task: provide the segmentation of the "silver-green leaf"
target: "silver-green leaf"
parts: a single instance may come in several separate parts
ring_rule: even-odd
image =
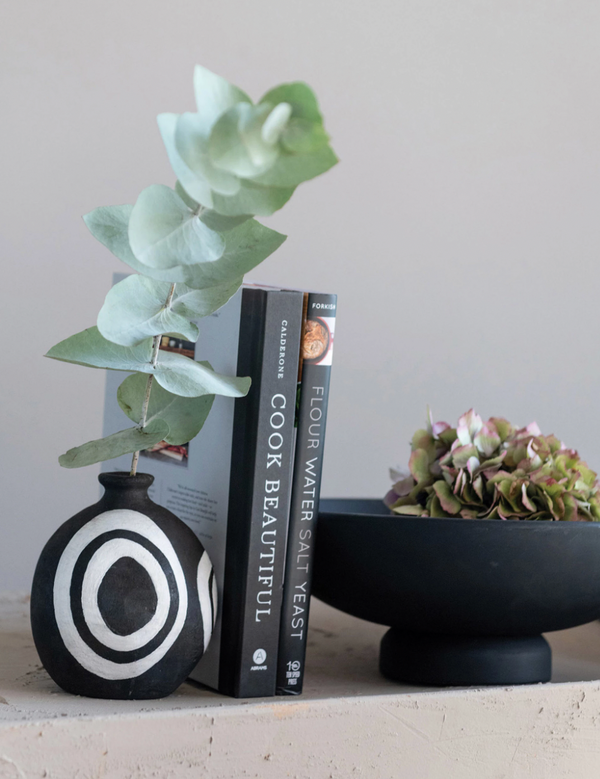
[[[270,90],[261,98],[260,103],[268,103],[274,105],[283,102],[288,103],[292,109],[292,117],[301,119],[318,124],[322,124],[323,120],[315,93],[305,82],[292,82],[282,84]]]
[[[324,145],[313,153],[307,153],[295,154],[282,151],[272,168],[262,175],[255,177],[253,181],[267,187],[294,187],[303,182],[322,174],[334,166],[339,160],[329,145]]]
[[[196,320],[212,314],[219,309],[235,294],[244,280],[240,277],[232,281],[200,289],[196,289],[183,284],[177,284],[171,307],[175,314],[188,319]]]
[[[186,193],[197,202],[207,208],[212,208],[213,204],[212,190],[227,195],[232,195],[239,191],[240,183],[237,177],[215,166],[208,153],[208,143],[209,135],[204,126],[203,117],[199,114],[186,113],[182,115],[170,114],[161,114],[157,118],[159,128],[172,168]]]
[[[197,341],[199,329],[185,317],[175,312],[171,306],[164,307],[172,284],[168,282],[162,282],[138,275],[131,275],[111,288],[99,313],[97,323],[98,329],[105,339],[124,346],[134,346],[149,337],[161,334],[171,334],[189,341]]]
[[[159,129],[173,170],[190,196],[207,208],[213,208],[212,189],[227,195],[235,194],[240,186],[236,177],[222,170],[215,168],[208,155],[207,147],[211,129],[220,116],[237,104],[242,103],[251,104],[250,98],[240,89],[230,84],[225,79],[200,66],[196,66],[194,77],[194,88],[198,110],[196,114],[161,114],[158,118]]]
[[[157,117],[159,129],[173,171],[187,193],[196,201],[207,208],[212,208],[213,204],[211,187],[201,171],[191,169],[189,164],[183,158],[177,147],[176,140],[176,132],[179,115],[165,112]]]
[[[178,154],[194,175],[205,180],[212,190],[227,195],[235,194],[240,189],[240,183],[237,177],[231,173],[215,166],[209,152],[209,135],[206,131],[204,118],[201,114],[188,112],[179,116],[175,126],[174,142]],[[193,196],[191,190],[189,194]]]
[[[97,327],[91,327],[67,338],[52,347],[45,356],[49,358],[90,367],[103,368],[113,370],[150,372],[151,368],[152,346],[152,339],[147,339],[133,347],[125,347],[112,342],[103,337]]]
[[[198,111],[204,119],[207,128],[210,129],[220,116],[233,106],[241,102],[252,103],[247,94],[237,87],[231,84],[226,79],[197,64],[194,73],[194,90]]]
[[[192,266],[180,266],[168,269],[155,269],[147,267],[137,260],[129,245],[128,230],[128,221],[133,206],[110,206],[96,209],[84,217],[85,222],[93,235],[119,258],[135,271],[160,281],[183,283],[196,289],[200,289],[221,284],[231,283],[251,270],[280,247],[287,237],[270,229],[253,219],[247,220],[224,234],[225,248],[223,255],[219,260],[211,263],[202,263]]]
[[[256,183],[271,187],[294,187],[327,171],[337,163],[337,157],[327,142],[328,138],[323,126],[323,120],[314,92],[304,82],[293,82],[276,87],[265,94],[259,104],[273,104],[284,102],[290,105],[292,110],[291,117],[281,135],[281,150],[276,162],[268,171],[253,178]]]
[[[216,394],[232,397],[241,397],[247,394],[251,382],[248,377],[230,377],[219,374],[199,362],[173,352],[160,351],[156,367],[151,364],[152,346],[152,339],[148,339],[133,347],[125,347],[109,341],[102,336],[96,327],[92,327],[68,338],[51,348],[46,355],[50,358],[96,368],[125,371],[135,371],[147,374],[152,374],[160,385],[174,394],[186,397],[196,397],[208,394]]]
[[[190,265],[202,262],[212,262],[222,256],[225,246],[224,241],[220,234],[207,227],[179,196],[175,191],[164,185],[152,185],[141,192],[131,213],[129,224],[129,239],[132,252],[141,263],[152,268],[171,268],[178,265]]]
[[[225,216],[237,216],[245,214],[250,214],[260,216],[270,216],[285,205],[291,197],[295,189],[295,185],[291,186],[268,186],[248,180],[240,180],[240,190],[236,195],[228,196],[213,192],[213,210]],[[264,175],[270,175],[270,171]]]
[[[279,153],[278,141],[291,114],[291,108],[286,102],[274,107],[266,103],[259,106],[253,106],[247,103],[240,103],[229,110],[216,122],[212,129],[208,146],[210,156],[216,167],[243,178],[251,178],[266,172],[275,162]]]
[[[110,250],[114,255],[127,264],[131,264],[132,261],[141,268],[145,266],[138,262],[130,247],[128,232],[128,227],[133,205],[127,204],[114,206],[99,207],[83,216],[83,220],[93,236]]]
[[[138,427],[123,430],[101,439],[91,441],[69,450],[59,457],[59,464],[66,468],[77,468],[112,459],[127,454],[148,449],[169,436],[169,425],[163,418],[156,418],[142,429]]]
[[[281,137],[281,144],[286,151],[297,154],[311,154],[317,151],[328,142],[329,138],[322,124],[315,123],[305,119],[299,118],[292,118],[284,130]]]
[[[199,212],[199,219],[211,229],[221,233],[226,232],[238,226],[252,217],[250,214],[241,215],[233,217],[224,216],[208,208],[205,208]],[[176,181],[175,190],[188,206],[191,210],[198,210],[200,203],[196,202],[183,187],[179,181]]]
[[[161,334],[175,335],[190,341],[197,341],[198,329],[192,320],[199,319],[212,313],[224,305],[239,288],[242,282],[242,278],[200,290],[190,288],[183,284],[177,284],[170,305],[165,307],[171,286],[170,282],[162,282],[138,275],[133,275],[116,284],[107,294],[104,305],[99,313],[97,325],[100,332],[107,339],[123,346],[134,346],[149,337]]]
[[[224,234],[226,244],[223,256],[217,261],[213,263],[205,263],[181,268],[182,281],[188,286],[197,289],[201,289],[215,285],[225,283],[232,279],[243,276],[258,265],[282,245],[287,236],[270,229],[255,220],[251,219]]]
[[[191,441],[201,430],[210,412],[215,396],[210,394],[194,398],[184,398],[173,394],[159,386],[154,386],[151,393],[147,414],[147,425],[156,420],[163,420],[169,426],[169,433],[163,438],[170,444],[181,445]],[[139,424],[146,391],[147,378],[141,374],[133,374],[125,379],[117,391],[117,399],[121,408],[131,420]],[[203,363],[209,368],[209,363]]]

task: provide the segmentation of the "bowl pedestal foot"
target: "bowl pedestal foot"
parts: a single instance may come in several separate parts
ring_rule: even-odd
[[[410,633],[392,627],[381,640],[380,671],[386,677],[395,681],[418,685],[445,686],[468,686],[530,684],[549,681],[551,676],[551,648],[543,636],[511,637],[444,635]]]

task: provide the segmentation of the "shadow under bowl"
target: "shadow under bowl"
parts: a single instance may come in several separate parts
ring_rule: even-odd
[[[312,593],[324,602],[356,617],[393,627],[382,639],[381,670],[387,677],[411,683],[439,685],[516,684],[550,680],[551,650],[541,633],[573,627],[600,618],[600,524],[583,522],[511,521],[424,518],[392,515],[380,500],[331,499],[321,501],[315,552]]]

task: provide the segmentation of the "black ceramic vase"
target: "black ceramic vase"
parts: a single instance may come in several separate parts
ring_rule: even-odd
[[[210,639],[216,611],[216,590],[211,562],[195,534],[172,513],[151,501],[147,493],[154,477],[148,474],[104,473],[98,477],[106,491],[100,501],[75,515],[60,527],[45,546],[37,565],[32,586],[31,619],[34,641],[44,667],[56,683],[67,692],[91,697],[117,699],[148,699],[168,696],[183,682],[204,653]]]
[[[391,627],[381,642],[380,669],[387,678],[419,685],[496,685],[547,682],[551,675],[551,650],[542,633],[573,627],[600,618],[600,524],[584,522],[510,521],[484,519],[428,518],[392,515],[379,500],[322,500],[315,547],[313,593],[323,601],[354,616]]]

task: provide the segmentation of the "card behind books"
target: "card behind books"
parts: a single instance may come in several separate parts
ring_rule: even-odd
[[[213,564],[218,594],[218,603],[222,605],[228,511],[234,410],[234,399],[216,396],[211,412],[200,434],[179,451],[160,450],[140,453],[138,471],[154,474],[155,481],[149,491],[150,497],[156,502],[166,507],[191,527],[206,548]],[[241,289],[228,303],[215,313],[198,321],[201,333],[197,344],[170,338],[166,348],[191,356],[196,350],[196,359],[208,360],[217,372],[235,376],[237,367],[241,300]],[[103,436],[109,435],[123,428],[124,415],[116,400],[117,389],[126,376],[123,372],[107,371],[106,382],[106,395]],[[197,678],[209,686],[218,688],[222,623],[221,608],[218,608],[215,627],[210,644],[201,662]],[[129,471],[131,463],[131,454],[102,464],[102,471]],[[124,277],[120,274],[115,283]]]

